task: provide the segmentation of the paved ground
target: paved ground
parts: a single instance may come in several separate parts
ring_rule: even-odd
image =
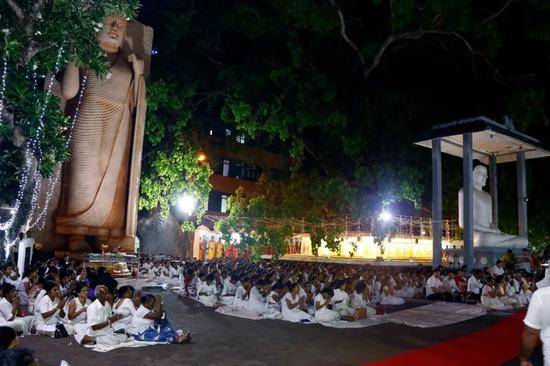
[[[140,348],[115,350],[104,354],[87,350],[68,339],[59,340],[36,336],[22,338],[22,346],[33,349],[40,365],[59,365],[61,360],[67,360],[72,366],[101,365],[171,365],[217,365],[222,366],[305,365],[326,366],[345,365],[360,365],[371,361],[383,359],[405,351],[426,346],[447,339],[477,331],[497,322],[503,317],[496,315],[489,315],[451,326],[428,329],[413,328],[402,325],[386,324],[359,329],[334,329],[315,324],[305,325],[272,320],[256,321],[225,316],[203,307],[194,301],[177,298],[174,294],[166,292],[164,296],[169,318],[175,326],[191,331],[193,335],[193,342],[188,345],[165,345]],[[510,365],[518,364],[512,361]]]

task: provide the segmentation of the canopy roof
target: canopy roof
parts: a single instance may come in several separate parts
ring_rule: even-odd
[[[433,139],[441,138],[441,151],[447,154],[463,158],[463,134],[472,132],[473,158],[478,160],[485,164],[489,164],[489,160],[492,155],[496,156],[496,163],[503,163],[516,161],[516,153],[524,150],[526,159],[530,159],[541,158],[550,156],[550,152],[548,148],[543,147],[537,139],[517,131],[513,128],[496,122],[485,117],[476,117],[467,119],[456,121],[434,126],[431,131],[420,136],[416,145],[431,148]]]

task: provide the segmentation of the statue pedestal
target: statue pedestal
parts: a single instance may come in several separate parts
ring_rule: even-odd
[[[474,250],[473,268],[482,269],[485,267],[491,267],[496,264],[497,260],[502,258],[508,249],[511,249],[516,257],[521,254],[521,249],[517,249],[494,247],[476,247]],[[447,262],[449,267],[454,268],[459,268],[464,262],[464,253],[463,249],[446,249],[447,257]],[[448,258],[452,258],[451,262]],[[472,268],[469,268],[470,271]]]

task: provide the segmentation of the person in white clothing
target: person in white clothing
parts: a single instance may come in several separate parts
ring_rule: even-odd
[[[58,285],[51,281],[47,281],[44,285],[45,295],[41,298],[37,308],[35,311],[35,317],[36,329],[39,334],[41,334],[53,337],[54,336],[57,324],[62,323],[70,336],[74,332],[74,328],[68,323],[70,322],[64,320],[65,316],[64,307],[66,303],[65,299],[61,297],[61,293]]]
[[[87,297],[89,290],[89,286],[83,283],[79,283],[75,289],[76,295],[69,303],[67,307],[67,318],[75,330],[75,333],[85,333],[88,327],[87,322],[87,308],[91,302]]]
[[[499,310],[511,310],[512,306],[508,305],[501,300],[498,295],[495,286],[496,286],[496,282],[493,278],[489,278],[487,283],[483,287],[481,295],[481,302],[483,306],[490,309]]]
[[[122,315],[118,314],[113,315],[111,306],[107,300],[109,292],[106,286],[98,285],[95,289],[96,300],[87,307],[87,326],[84,333],[82,328],[77,328],[78,332],[76,333],[75,338],[80,344],[90,344],[115,345],[127,342],[130,339],[124,334],[117,334],[112,327],[113,323],[122,318]]]
[[[431,275],[426,282],[426,298],[430,300],[435,300],[446,301],[451,300],[452,296],[449,289],[444,285],[442,280],[440,271],[437,269],[433,271],[432,277]]]
[[[368,287],[364,281],[359,281],[356,285],[354,292],[352,294],[351,301],[351,305],[355,310],[360,309],[366,309],[366,316],[372,316],[376,314],[376,310],[368,305],[370,301],[370,295]]]
[[[206,277],[206,281],[197,289],[198,297],[199,302],[208,307],[216,307],[219,303],[218,294],[218,290],[212,274],[210,274]]]
[[[503,267],[505,266],[501,260],[497,260],[496,264],[492,267],[489,269],[489,273],[495,278],[499,276],[504,275],[505,272]]]
[[[224,280],[224,283],[223,288],[221,294],[221,300],[224,305],[231,305],[233,304],[235,300],[235,296],[237,288],[238,277],[234,274]]]
[[[266,305],[265,310],[262,314],[262,318],[269,319],[282,319],[282,314],[281,303],[280,301],[285,290],[284,286],[280,283],[276,283],[272,288],[272,289],[266,298]]]
[[[330,303],[332,306],[334,311],[338,312],[342,318],[347,320],[351,320],[355,312],[353,308],[350,306],[350,302],[349,295],[345,290],[345,282],[341,280],[335,282],[334,287],[334,294],[332,298]]]
[[[190,342],[191,338],[189,333],[184,333],[180,330],[175,330],[170,323],[166,320],[160,296],[155,297],[152,295],[148,294],[141,297],[141,305],[134,314],[127,330],[127,333],[132,335],[136,340],[141,341],[164,342],[182,344]]]
[[[319,293],[315,296],[314,301],[315,311],[314,320],[318,322],[323,322],[336,321],[341,319],[340,314],[333,310],[329,308],[331,299],[334,295],[334,291],[329,288],[325,288]]]
[[[242,280],[242,284],[238,286],[235,294],[233,306],[248,309],[249,299],[248,300],[250,288],[250,279],[246,278]]]
[[[248,309],[254,312],[261,313],[263,312],[265,308],[266,300],[262,292],[263,288],[266,284],[264,280],[257,280],[255,284],[251,289],[249,293]]]
[[[304,300],[299,295],[300,288],[298,284],[296,283],[288,285],[288,292],[284,296],[281,301],[282,313],[282,318],[287,321],[294,322],[309,322],[313,320],[313,317],[301,309],[304,308]]]
[[[532,366],[530,359],[532,353],[537,344],[539,336],[543,344],[544,366],[550,366],[550,305],[550,286],[536,290],[532,295],[528,310],[523,322],[525,325],[522,337],[520,359],[520,366]]]
[[[112,326],[115,331],[122,331],[127,329],[131,322],[133,316],[136,310],[133,300],[135,292],[133,286],[123,286],[118,289],[117,294],[118,297],[116,301],[113,306],[113,313],[121,315],[121,319],[113,322]]]
[[[483,287],[483,285],[480,279],[481,274],[478,270],[474,270],[468,280],[467,285],[467,290],[468,296],[474,299],[475,300],[480,300],[481,291]]]
[[[28,335],[33,323],[33,316],[29,316],[23,317],[16,290],[14,286],[8,283],[4,283],[1,287],[3,296],[0,300],[0,325],[7,326],[24,335]]]

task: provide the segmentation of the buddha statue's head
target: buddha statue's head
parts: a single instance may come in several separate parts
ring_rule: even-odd
[[[107,16],[103,21],[103,28],[97,35],[97,39],[99,44],[102,49],[108,53],[117,53],[122,46],[124,39],[126,31],[127,25],[127,21],[124,17],[120,16],[112,15],[114,16]]]
[[[484,165],[479,165],[474,168],[473,173],[473,187],[478,190],[482,190],[486,183],[487,177],[488,179],[487,169]]]

